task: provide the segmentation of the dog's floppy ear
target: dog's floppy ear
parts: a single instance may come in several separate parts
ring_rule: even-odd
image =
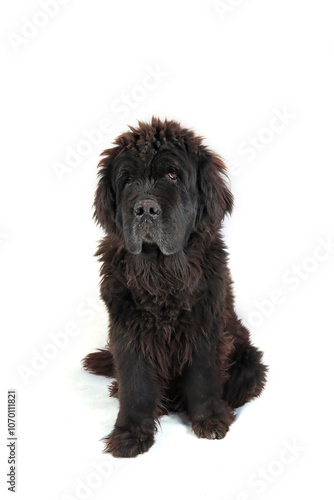
[[[121,149],[117,146],[106,150],[100,156],[104,156],[98,165],[99,170],[98,175],[99,179],[94,201],[94,218],[107,233],[115,233],[117,229],[115,218],[116,212],[116,205],[115,194],[112,183],[112,178],[114,162]]]
[[[231,212],[233,208],[233,196],[229,188],[226,167],[222,159],[216,154],[210,151],[206,151],[199,160],[198,165],[198,184],[199,196],[198,221],[200,222],[205,219],[214,225],[219,225],[226,214]]]

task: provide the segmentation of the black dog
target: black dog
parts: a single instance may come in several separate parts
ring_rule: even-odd
[[[85,369],[94,373],[116,378],[110,393],[119,397],[120,407],[114,430],[108,437],[105,450],[118,457],[133,457],[148,450],[153,443],[157,417],[169,411],[186,411],[197,436],[213,439],[223,438],[234,419],[233,410],[260,394],[265,384],[266,367],[261,363],[262,353],[250,344],[249,333],[235,314],[231,277],[227,265],[227,254],[219,232],[223,216],[232,211],[233,197],[227,185],[225,167],[221,159],[203,145],[200,138],[174,121],[163,121],[153,118],[150,124],[143,123],[117,138],[115,147],[104,151],[99,167],[99,181],[95,199],[95,218],[107,233],[96,252],[102,263],[101,295],[111,316],[108,347],[88,355],[83,361]]]

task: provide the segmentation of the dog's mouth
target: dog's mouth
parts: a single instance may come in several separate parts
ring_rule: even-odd
[[[145,242],[145,240],[142,244],[142,249],[141,254],[142,254],[144,258],[153,258],[157,257],[159,252],[160,252],[158,245],[152,242]]]
[[[162,232],[161,228],[149,228],[149,231],[145,228],[141,228],[135,225],[128,232],[128,226],[125,226],[124,233],[126,249],[133,255],[139,255],[144,258],[151,259],[156,259],[162,256],[162,255],[167,256],[174,254],[180,250],[181,246],[178,240],[175,242],[173,238],[168,236]]]

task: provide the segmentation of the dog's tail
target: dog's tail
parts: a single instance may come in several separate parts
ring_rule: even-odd
[[[105,349],[99,349],[98,351],[88,354],[82,361],[83,368],[88,371],[94,374],[113,378],[115,375],[115,367],[112,355],[109,350]]]

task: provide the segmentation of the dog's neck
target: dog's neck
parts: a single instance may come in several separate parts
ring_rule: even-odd
[[[107,236],[102,241],[96,255],[100,256],[100,260],[103,264],[101,270],[102,279],[106,278],[111,274],[117,275],[117,279],[125,285],[134,294],[145,291],[153,299],[163,301],[168,296],[173,296],[181,300],[187,290],[187,297],[196,295],[196,289],[204,273],[210,272],[205,262],[209,252],[223,250],[222,243],[217,231],[216,237],[194,232],[189,239],[186,247],[173,255],[163,255],[155,245],[145,245],[144,252],[138,255],[130,254],[125,247],[124,240],[114,235]],[[199,244],[198,238],[206,241]]]

